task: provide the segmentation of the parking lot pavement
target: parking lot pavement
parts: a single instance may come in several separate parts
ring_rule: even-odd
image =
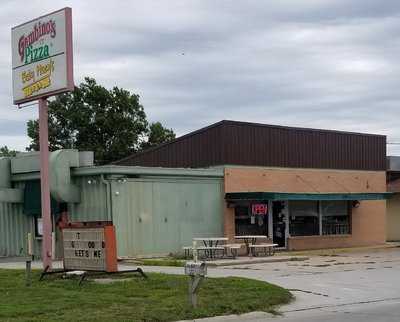
[[[388,300],[357,304],[352,304],[316,309],[292,312],[287,313],[278,319],[287,322],[336,322],[396,322],[400,321],[400,299],[395,300]],[[253,320],[252,322],[258,322],[265,321],[265,319],[261,319],[257,320]]]
[[[240,275],[265,280],[290,289],[295,295],[298,300],[281,310],[288,311],[321,306],[372,301],[400,297],[400,274],[398,274],[400,266],[400,248],[375,251],[351,253],[330,256],[312,256],[308,261],[297,262],[276,263],[272,265],[262,264],[249,265],[236,267],[233,269],[240,271]],[[239,275],[227,267],[226,273]]]
[[[233,276],[252,278],[267,281],[289,289],[296,296],[296,301],[280,309],[281,312],[286,313],[315,308],[328,307],[361,303],[369,303],[400,299],[400,248],[384,249],[365,252],[347,253],[331,256],[311,256],[308,261],[295,262],[273,263],[232,266],[221,268],[208,268],[208,276],[212,277]],[[173,273],[182,273],[182,268],[162,267],[145,267],[144,270]]]

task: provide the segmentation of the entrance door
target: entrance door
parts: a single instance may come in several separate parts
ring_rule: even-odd
[[[272,234],[273,232],[273,242],[279,245],[277,246],[279,247],[286,247],[286,214],[287,212],[285,208],[286,206],[284,202],[280,201],[273,201],[272,206],[272,215],[273,229]]]

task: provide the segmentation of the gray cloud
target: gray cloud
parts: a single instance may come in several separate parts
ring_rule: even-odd
[[[388,141],[400,142],[399,111],[399,97],[400,5],[398,1],[346,0],[248,1],[175,0],[171,1],[130,1],[120,2],[92,1],[66,1],[57,3],[57,8],[52,1],[7,1],[1,4],[0,17],[0,41],[5,44],[10,42],[10,26],[65,5],[73,7],[75,79],[78,84],[87,74],[108,87],[118,85],[139,94],[149,119],[161,121],[181,134],[223,119],[234,119],[297,126],[314,127],[382,134],[388,135]],[[8,145],[21,148],[26,119],[36,117],[36,108],[17,111],[11,108],[11,89],[10,56],[7,51],[1,51],[0,59],[0,138],[9,140]],[[400,154],[400,145],[389,145],[389,153]]]

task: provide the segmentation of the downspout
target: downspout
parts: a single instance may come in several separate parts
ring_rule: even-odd
[[[111,187],[111,183],[110,181],[105,179],[104,174],[102,174],[100,175],[101,181],[102,183],[106,185],[106,200],[107,216],[108,220],[113,220],[112,211],[112,204]]]

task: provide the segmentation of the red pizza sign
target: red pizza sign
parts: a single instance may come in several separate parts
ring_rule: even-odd
[[[268,205],[266,204],[252,204],[252,215],[266,215],[268,210]]]

